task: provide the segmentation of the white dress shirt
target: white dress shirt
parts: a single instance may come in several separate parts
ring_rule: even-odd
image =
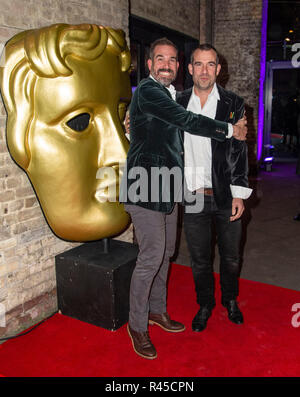
[[[196,136],[185,131],[184,140],[185,162],[185,175],[188,191],[194,191],[200,188],[212,188],[212,177],[211,173],[212,167],[211,139],[206,137]],[[186,109],[194,113],[203,115],[214,119],[216,115],[217,104],[220,98],[216,83],[214,86],[202,109],[200,99],[194,92],[194,86],[192,90],[192,94]],[[233,197],[238,198],[246,199],[252,194],[252,189],[241,186],[236,186],[230,185],[231,192]],[[232,136],[233,125],[229,124],[229,136]]]

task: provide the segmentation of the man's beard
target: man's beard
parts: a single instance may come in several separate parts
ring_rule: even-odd
[[[215,79],[209,79],[206,81],[201,81],[200,76],[195,82],[194,80],[194,84],[198,89],[199,90],[207,90],[213,87],[216,81],[216,77]]]
[[[157,74],[152,68],[151,72],[152,76],[164,86],[166,87],[170,85],[176,78],[176,75],[172,69],[158,69],[157,72]],[[160,72],[168,72],[170,73],[170,77],[162,76],[161,77]]]

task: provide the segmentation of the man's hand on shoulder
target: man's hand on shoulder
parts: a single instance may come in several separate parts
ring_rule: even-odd
[[[242,119],[241,119],[234,125],[233,126],[233,137],[238,140],[244,141],[246,140],[247,130],[247,120],[245,114]]]
[[[129,110],[127,110],[125,117],[124,124],[125,130],[125,134],[126,138],[130,141],[130,121]]]
[[[129,111],[127,111],[126,114],[125,118],[124,123],[126,134],[130,134],[130,120]]]

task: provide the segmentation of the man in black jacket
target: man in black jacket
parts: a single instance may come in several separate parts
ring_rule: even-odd
[[[227,308],[229,320],[240,325],[243,321],[243,316],[237,304],[239,265],[239,246],[241,235],[241,216],[244,210],[243,200],[249,197],[252,190],[248,188],[248,169],[247,146],[245,141],[239,141],[233,138],[220,142],[204,137],[194,136],[185,131],[184,138],[185,168],[185,179],[188,190],[205,200],[202,212],[196,213],[184,213],[184,226],[187,242],[191,256],[192,267],[198,303],[200,308],[192,323],[192,329],[199,332],[205,329],[208,320],[215,305],[213,268],[211,257],[211,223],[213,219],[216,225],[217,239],[220,255],[220,278],[222,297],[222,304]],[[243,117],[244,111],[244,102],[242,98],[216,84],[216,80],[221,68],[218,55],[216,49],[210,45],[202,44],[192,53],[189,71],[193,78],[194,87],[179,94],[176,101],[191,111],[223,121],[234,123]],[[201,178],[195,172],[196,168],[204,171]]]
[[[177,221],[176,193],[171,182],[161,183],[158,177],[157,183],[153,182],[151,173],[160,170],[175,170],[177,185],[182,183],[180,176],[183,172],[183,147],[180,130],[190,131],[190,133],[215,139],[221,142],[230,139],[231,134],[244,141],[246,134],[245,121],[233,126],[225,122],[216,121],[204,116],[193,114],[175,102],[175,90],[170,83],[175,80],[178,68],[177,50],[174,44],[165,38],[152,43],[148,65],[151,75],[139,84],[133,96],[130,107],[130,147],[127,157],[126,170],[121,184],[120,201],[126,202],[125,209],[131,216],[139,248],[139,252],[135,269],[132,276],[130,290],[130,307],[128,331],[135,352],[144,358],[153,359],[157,357],[156,350],[148,335],[148,323],[157,325],[169,332],[182,332],[185,328],[183,324],[170,319],[166,307],[166,283],[170,259],[175,249]]]

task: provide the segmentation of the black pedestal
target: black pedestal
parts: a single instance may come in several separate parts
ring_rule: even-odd
[[[56,269],[58,304],[58,308],[63,314],[91,324],[111,330],[116,330],[128,321],[129,305],[129,292],[131,277],[136,261],[138,250],[136,245],[120,241],[113,240],[109,240],[108,253],[105,253],[106,243],[102,241],[87,243],[56,256],[55,261]]]

